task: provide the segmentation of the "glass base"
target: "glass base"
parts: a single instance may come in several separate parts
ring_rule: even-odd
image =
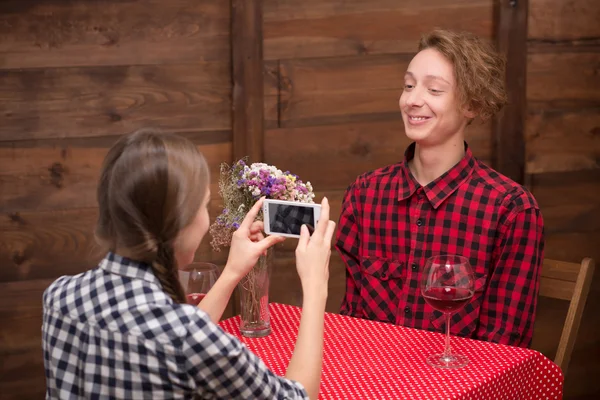
[[[435,354],[428,357],[426,361],[431,366],[438,368],[460,368],[466,366],[469,362],[467,357],[459,354],[452,354],[448,356],[444,356],[443,354]]]
[[[271,332],[270,326],[266,326],[263,324],[257,324],[253,326],[253,324],[248,324],[240,329],[242,336],[250,338],[258,338],[268,336]]]

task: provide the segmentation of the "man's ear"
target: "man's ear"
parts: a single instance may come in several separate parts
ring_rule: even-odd
[[[477,115],[478,114],[477,112],[472,106],[468,105],[463,108],[463,113],[466,118],[470,119],[474,119]]]

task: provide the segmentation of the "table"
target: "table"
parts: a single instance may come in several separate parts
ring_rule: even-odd
[[[452,336],[452,349],[468,356],[470,361],[466,367],[453,370],[431,368],[425,361],[426,356],[443,351],[444,335],[439,333],[408,328],[334,314],[325,313],[323,372],[319,399],[550,399],[561,399],[564,377],[558,366],[537,351]],[[242,337],[239,328],[239,316],[222,321],[220,325],[223,330],[237,337],[253,352],[259,356],[272,371],[279,375],[284,375],[293,351],[302,310],[294,306],[272,303],[270,307],[272,332],[268,337],[254,339]]]

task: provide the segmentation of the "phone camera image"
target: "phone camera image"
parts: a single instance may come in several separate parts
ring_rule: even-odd
[[[311,235],[314,231],[315,225],[314,213],[313,208],[293,205],[274,204],[270,202],[269,207],[269,221],[271,229],[271,232],[289,234],[300,235],[301,227],[304,223],[308,228]]]

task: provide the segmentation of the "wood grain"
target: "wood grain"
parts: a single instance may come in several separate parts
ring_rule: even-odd
[[[526,127],[527,173],[534,174],[548,172],[565,172],[600,168],[600,108],[582,110],[550,111],[540,110],[529,113]]]
[[[536,52],[546,52],[567,50],[572,51],[577,48],[588,48],[600,46],[600,6],[596,0],[529,0],[528,38],[529,44],[529,51]]]
[[[299,2],[292,0],[265,0],[264,5],[264,17],[265,59],[286,59],[392,53],[415,52],[421,35],[437,27],[459,30],[467,28],[472,32],[486,38],[492,38],[493,13],[491,0],[461,0],[449,2],[444,0],[425,0],[417,2],[409,2],[393,0],[307,0]]]
[[[17,212],[0,214],[0,282],[55,278],[62,275],[79,273],[91,268],[104,256],[104,251],[96,243],[93,233],[97,219],[97,208],[84,208],[80,209],[58,210],[44,212]],[[210,247],[210,236],[206,235],[197,253],[198,260],[222,264],[227,260],[228,251],[215,252]],[[219,200],[215,199],[211,202],[210,211],[212,222],[221,210]]]
[[[233,153],[236,160],[247,156],[252,163],[262,161],[263,155],[263,114],[264,110],[263,81],[263,46],[262,23],[262,0],[232,0],[232,34],[233,94],[233,111],[232,115],[233,135]]]
[[[600,107],[600,81],[598,77],[600,73],[600,53],[584,53],[576,52],[568,53],[531,54],[528,56],[527,75],[527,89],[528,109],[533,110],[545,110],[567,108],[578,109],[594,107]]]
[[[45,380],[41,342],[42,310],[42,293],[51,284],[52,279],[5,283],[0,283],[0,318],[3,322],[0,327],[0,386],[3,399],[30,399],[43,398],[45,389]],[[7,266],[4,262],[0,262],[4,271]]]
[[[161,66],[132,66],[13,70],[0,71],[0,115],[2,119],[0,126],[0,141],[11,140],[119,135],[142,127],[153,126],[169,131],[201,131],[230,130],[231,86],[228,62],[203,63]]]
[[[3,400],[26,400],[43,399],[45,396],[45,378],[43,362],[43,355],[40,342],[26,349],[21,349],[17,351],[0,353],[0,387]],[[41,325],[37,327],[36,331],[41,330]]]
[[[597,196],[600,191],[600,170],[587,170],[570,172],[537,174],[530,177],[530,188],[540,207],[544,220],[547,235],[584,233],[593,234],[600,234],[600,203]],[[575,260],[567,257],[568,253],[561,254],[562,256],[545,254],[550,258],[565,261],[579,261],[584,257],[590,255],[583,251],[574,252],[577,256]],[[573,243],[569,245],[574,248],[584,246],[589,239],[584,239],[584,243]]]
[[[526,49],[528,0],[519,1],[501,1],[495,2],[497,15],[496,24],[496,36],[499,51],[506,56],[506,93],[508,97],[508,103],[504,108],[502,112],[494,121],[494,142],[493,167],[516,182],[523,183],[525,174],[525,145],[524,141],[525,117],[527,103],[525,82],[527,67],[527,54]]]
[[[10,213],[34,210],[38,211],[96,206],[96,187],[103,160],[109,148],[117,137],[105,137],[87,142],[67,141],[64,145],[54,141],[30,143],[24,142],[0,142],[0,164],[3,168],[0,172],[0,213]],[[223,162],[231,162],[231,141],[221,143],[201,145],[197,147],[205,156],[211,172],[211,191],[216,198],[218,191],[219,164]],[[223,132],[221,136],[225,138],[231,137],[229,132]],[[99,147],[85,147],[87,143]]]
[[[42,298],[43,291],[51,284],[53,280],[33,280],[18,282],[0,283],[0,319],[4,321],[0,328],[0,354],[5,353],[13,353],[19,350],[27,349],[34,346],[38,346],[41,355]]]
[[[385,55],[383,56],[357,57],[344,57],[304,60],[289,60],[280,62],[278,103],[279,126],[284,127],[310,126],[366,120],[399,119],[398,101],[402,88],[402,78],[412,55]]]
[[[230,26],[229,2],[218,0],[173,0],[165,2],[161,0],[97,1],[53,1],[5,0],[0,3],[0,69],[13,68],[40,68],[74,66],[131,65],[178,63],[196,63],[200,61],[229,60],[230,54],[229,30]]]
[[[264,110],[263,108],[264,129],[271,129],[280,127],[280,100],[279,96],[280,88],[280,61],[263,61],[263,102]],[[286,83],[283,81],[282,85]]]
[[[406,148],[410,143],[404,132],[404,125],[402,119],[376,122],[360,122],[356,123],[267,130],[265,134],[265,162],[277,165],[284,170],[288,170],[300,176],[303,180],[311,182],[316,190],[338,190],[345,189],[361,174],[381,167],[403,161]],[[476,157],[486,161],[490,159],[491,145],[491,127],[489,123],[483,124],[476,122],[467,128],[467,140]]]

